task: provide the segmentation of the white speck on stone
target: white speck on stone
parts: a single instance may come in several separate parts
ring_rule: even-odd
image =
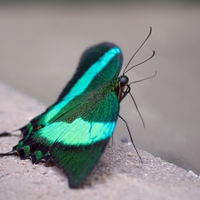
[[[191,176],[197,177],[195,178],[200,178],[200,176],[199,176],[196,174],[191,170],[188,172]]]

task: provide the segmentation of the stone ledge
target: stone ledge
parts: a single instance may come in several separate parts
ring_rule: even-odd
[[[21,161],[18,156],[12,156],[0,158],[0,199],[72,199],[149,199],[159,200],[162,199],[199,199],[200,195],[200,178],[191,172],[190,173],[172,164],[155,157],[140,149],[140,153],[144,162],[143,164],[140,162],[132,146],[118,141],[114,141],[114,145],[108,147],[99,162],[86,181],[84,187],[78,190],[73,190],[69,189],[67,179],[60,169],[55,166],[46,167],[44,163],[36,165],[32,165],[30,160]],[[0,132],[5,131],[10,131],[20,127],[27,123],[30,119],[44,110],[46,106],[31,98],[21,94],[8,86],[0,83],[0,99],[1,103],[0,112]],[[0,152],[7,152],[19,141],[20,135],[10,137],[0,138]]]

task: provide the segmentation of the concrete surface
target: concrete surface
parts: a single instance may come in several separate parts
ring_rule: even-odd
[[[68,188],[68,183],[67,179],[60,169],[56,166],[47,166],[43,163],[36,165],[32,165],[30,160],[21,161],[18,156],[7,156],[0,159],[0,199],[12,200],[35,199],[39,199],[43,200],[48,199],[108,199],[135,199],[139,200],[148,199],[158,200],[177,199],[185,200],[192,199],[192,200],[199,199],[200,193],[200,178],[192,172],[188,172],[172,164],[155,157],[143,150],[139,150],[141,156],[144,162],[143,165],[139,160],[132,146],[127,143],[122,143],[118,141],[114,141],[114,145],[108,147],[97,165],[84,184],[83,188],[76,190],[72,190]],[[0,111],[0,132],[5,131],[10,131],[20,127],[26,123],[33,117],[45,109],[45,106],[41,104],[37,101],[31,98],[21,94],[13,89],[3,84],[0,84],[0,100],[1,104]],[[11,150],[12,146],[16,144],[20,138],[19,134],[16,131],[16,136],[0,138],[0,152],[5,152]]]

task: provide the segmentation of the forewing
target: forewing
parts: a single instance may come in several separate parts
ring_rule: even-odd
[[[31,120],[29,124],[25,126],[20,129],[25,136],[34,132],[39,128],[46,126],[51,121],[52,121],[59,112],[69,104],[72,100],[78,96],[83,96],[83,94],[96,90],[99,86],[104,84],[118,77],[122,65],[123,59],[121,51],[119,47],[111,43],[106,43],[106,42],[94,46],[90,48],[84,52],[79,63],[79,65],[75,74],[71,80],[63,90],[58,99],[58,100],[43,113],[32,120]],[[81,102],[77,102],[76,106]]]
[[[26,136],[36,131],[42,127],[46,126],[63,108],[77,96],[81,96],[85,93],[94,91],[100,85],[102,85],[116,78],[121,70],[123,59],[122,53],[119,47],[111,43],[105,42],[91,47],[84,52],[81,58],[76,72],[73,77],[66,86],[63,90],[56,102],[45,111],[45,112],[31,120],[29,124],[21,128],[20,129],[25,137]],[[76,106],[81,102],[77,102]]]

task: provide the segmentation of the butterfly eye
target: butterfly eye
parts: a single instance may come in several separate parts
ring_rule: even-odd
[[[123,87],[127,85],[129,81],[128,77],[124,75],[120,77],[120,87]]]

